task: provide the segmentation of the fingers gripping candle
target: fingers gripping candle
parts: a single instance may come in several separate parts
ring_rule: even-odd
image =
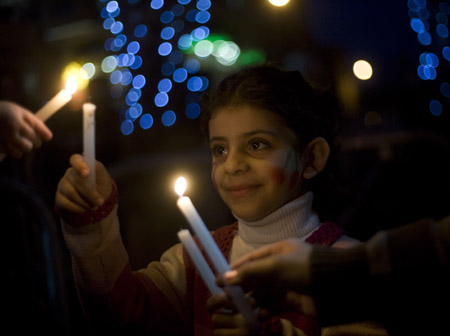
[[[96,185],[95,162],[95,115],[96,105],[89,103],[84,103],[83,106],[83,153],[84,159],[89,168],[90,172],[88,179],[88,183],[91,189],[95,189]]]
[[[73,77],[69,77],[66,83],[66,88],[60,91],[40,109],[36,113],[36,117],[45,122],[49,118],[56,112],[69,102],[72,98],[72,96],[75,92],[77,88],[76,82]],[[0,163],[6,157],[6,153],[0,153]]]
[[[183,195],[186,188],[186,181],[183,177],[179,177],[175,184],[175,190],[179,197],[176,204],[181,211],[200,241],[217,272],[222,275],[226,272],[230,270],[230,266],[222,253],[213,238],[191,201],[189,197]],[[228,292],[237,308],[248,324],[254,327],[256,326],[256,319],[249,302],[240,286],[228,286],[227,288]]]

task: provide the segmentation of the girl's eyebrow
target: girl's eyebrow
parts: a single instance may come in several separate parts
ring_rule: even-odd
[[[281,138],[281,137],[277,132],[269,130],[262,129],[259,129],[255,130],[241,134],[243,135],[240,136],[246,138],[251,137],[260,134],[264,134],[272,136],[277,138]],[[216,141],[227,141],[227,138],[225,137],[220,136],[217,136],[210,138],[209,142]]]

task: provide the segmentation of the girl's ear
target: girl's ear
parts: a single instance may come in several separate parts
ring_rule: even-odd
[[[305,166],[302,175],[305,179],[310,179],[314,177],[324,169],[326,165],[330,152],[330,148],[327,141],[321,137],[317,137],[309,142],[304,151],[304,160]]]

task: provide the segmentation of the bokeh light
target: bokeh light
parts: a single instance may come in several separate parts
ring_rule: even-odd
[[[289,2],[289,0],[269,0],[269,3],[273,5],[273,6],[280,7],[287,5]]]
[[[367,80],[371,78],[373,73],[372,67],[369,62],[368,62],[364,60],[359,60],[354,63],[353,68],[353,72],[356,77],[361,80]]]

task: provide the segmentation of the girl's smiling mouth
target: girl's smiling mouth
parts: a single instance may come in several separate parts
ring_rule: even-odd
[[[247,196],[252,193],[260,187],[262,186],[260,185],[236,185],[234,186],[226,187],[225,190],[230,196],[235,197],[243,197]]]

